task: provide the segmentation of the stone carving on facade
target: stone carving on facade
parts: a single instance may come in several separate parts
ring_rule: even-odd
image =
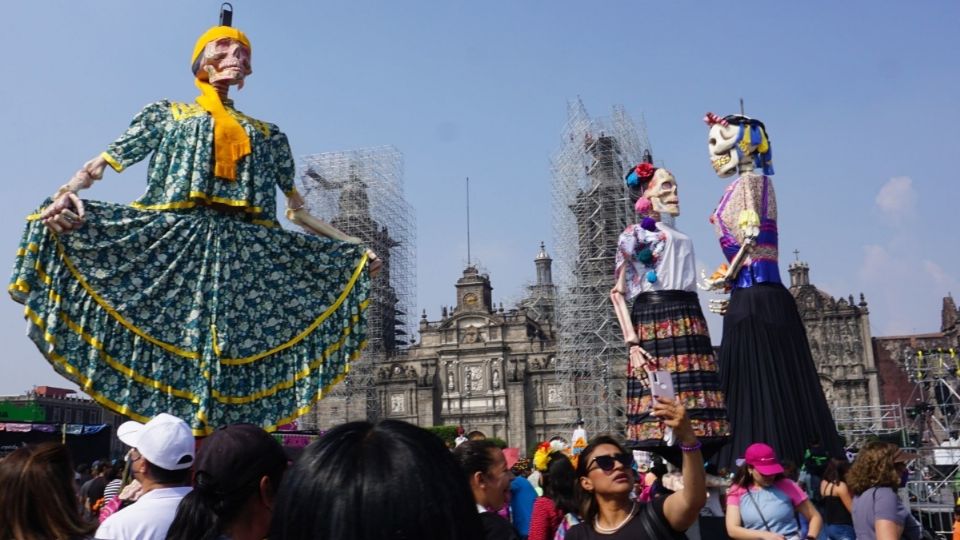
[[[390,407],[391,413],[405,413],[405,399],[403,394],[394,394],[390,396]]]
[[[483,368],[477,364],[465,367],[464,372],[465,389],[472,392],[475,391],[483,391]]]

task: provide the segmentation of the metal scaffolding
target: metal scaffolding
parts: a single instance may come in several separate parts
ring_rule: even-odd
[[[914,388],[904,409],[907,436],[919,457],[910,465],[914,473],[907,486],[912,508],[926,525],[945,538],[950,536],[954,504],[960,494],[960,406],[960,357],[954,348],[927,350],[906,350],[902,366]]]
[[[357,402],[364,403],[365,418],[373,420],[379,417],[382,405],[375,390],[374,375],[377,364],[390,361],[414,340],[416,288],[416,228],[414,210],[404,197],[403,172],[403,156],[395,147],[387,146],[374,148],[316,154],[303,157],[300,164],[302,191],[309,212],[348,234],[358,237],[384,262],[380,273],[373,279],[368,316],[368,344],[361,357],[352,363],[348,377],[328,395],[343,399],[344,420],[357,420]]]
[[[615,106],[609,119],[591,119],[580,99],[568,104],[568,121],[562,133],[561,145],[551,161],[554,180],[553,224],[557,254],[557,293],[556,314],[558,329],[557,373],[572,411],[568,422],[571,430],[580,416],[588,433],[622,432],[625,422],[624,412],[627,352],[623,344],[621,331],[609,300],[609,292],[613,284],[614,259],[619,235],[634,219],[631,196],[623,180],[625,171],[640,161],[649,144],[643,127],[638,128],[621,106]]]
[[[900,404],[893,404],[889,405],[834,407],[833,416],[838,432],[844,439],[846,447],[859,447],[868,440],[886,436],[899,436],[898,443],[902,446],[906,445],[902,408]]]
[[[908,430],[917,437],[919,446],[939,444],[952,434],[960,431],[960,359],[955,349],[915,350],[905,356],[903,367],[914,386],[908,402],[905,406],[905,415],[908,420]]]

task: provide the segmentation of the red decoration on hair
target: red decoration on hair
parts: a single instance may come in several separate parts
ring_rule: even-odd
[[[723,118],[722,118],[711,112],[707,112],[704,118],[704,122],[709,126],[713,125],[718,124],[725,127],[729,125],[727,121]]]
[[[655,174],[656,168],[652,164],[648,163],[640,163],[635,167],[635,171],[638,178],[641,182],[645,182],[649,180]]]

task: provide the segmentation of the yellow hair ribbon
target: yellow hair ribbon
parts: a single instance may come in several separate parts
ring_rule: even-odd
[[[236,180],[236,163],[243,157],[251,153],[251,146],[249,138],[242,126],[224,107],[216,90],[213,86],[197,77],[194,82],[202,94],[196,98],[197,103],[214,118],[214,146],[215,160],[214,175],[229,180]],[[209,29],[196,41],[191,62],[195,63],[208,43],[217,39],[228,38],[239,41],[252,53],[252,48],[249,40],[241,30],[225,26],[217,26]]]

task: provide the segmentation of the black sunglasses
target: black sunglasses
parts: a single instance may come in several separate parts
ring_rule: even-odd
[[[591,470],[590,467],[595,463],[599,469],[605,472],[609,472],[613,470],[616,462],[620,462],[625,469],[631,469],[634,462],[633,454],[627,454],[619,453],[612,455],[605,455],[597,456],[592,459],[590,464],[587,468],[587,471]]]

